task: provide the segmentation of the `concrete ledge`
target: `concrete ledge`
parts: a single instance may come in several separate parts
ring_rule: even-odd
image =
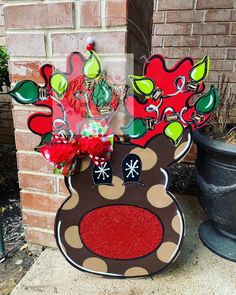
[[[140,279],[127,279],[125,280],[109,279],[81,272],[75,269],[67,263],[57,249],[48,249],[43,252],[36,262],[18,285],[12,292],[11,295],[35,295],[37,294],[82,295],[154,295],[158,294],[163,295],[169,294],[174,295],[236,295],[236,263],[225,260],[211,253],[199,240],[197,230],[199,225],[206,217],[199,206],[197,198],[192,196],[178,196],[178,199],[184,210],[185,214],[187,227],[185,241],[180,255],[173,265],[160,274],[153,277]]]

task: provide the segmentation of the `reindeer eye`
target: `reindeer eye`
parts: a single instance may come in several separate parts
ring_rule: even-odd
[[[93,166],[93,170],[92,174],[94,182],[95,185],[100,184],[111,184],[112,182],[112,168],[110,162],[106,162],[98,166],[96,165]]]
[[[124,183],[136,182],[139,183],[142,167],[141,159],[136,155],[134,154],[129,154],[123,159],[122,166],[122,171],[123,175]]]

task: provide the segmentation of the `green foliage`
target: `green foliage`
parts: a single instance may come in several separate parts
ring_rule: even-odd
[[[3,86],[11,87],[10,86],[9,74],[8,67],[8,61],[9,57],[7,51],[8,50],[4,47],[0,47],[0,89],[1,93],[3,90]]]

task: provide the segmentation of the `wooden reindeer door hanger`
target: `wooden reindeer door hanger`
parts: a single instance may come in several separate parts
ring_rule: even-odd
[[[195,64],[190,57],[183,58],[173,68],[168,68],[163,55],[153,55],[145,62],[143,76],[129,76],[133,88],[139,98],[129,94],[122,100],[122,94],[107,79],[102,67],[102,63],[91,42],[87,47],[87,52],[85,56],[78,52],[73,52],[68,56],[66,72],[62,72],[48,64],[41,67],[40,74],[46,83],[42,86],[30,80],[19,81],[9,94],[19,103],[47,107],[51,113],[35,113],[28,118],[28,125],[31,131],[41,136],[41,141],[35,149],[45,157],[54,167],[54,173],[63,175],[70,194],[58,210],[55,222],[55,235],[58,246],[67,261],[80,270],[115,277],[129,277],[144,276],[160,272],[177,258],[183,240],[185,227],[183,214],[180,206],[173,195],[168,190],[169,184],[167,167],[182,159],[188,151],[192,142],[192,131],[204,125],[218,104],[218,95],[213,85],[204,95],[205,87],[203,81],[209,70],[209,60],[207,56]],[[130,118],[126,126],[119,126],[124,135],[116,134],[112,128],[112,120],[121,103],[124,104]]]

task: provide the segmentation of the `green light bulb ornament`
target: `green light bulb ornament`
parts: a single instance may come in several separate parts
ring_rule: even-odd
[[[135,91],[139,94],[146,96],[150,96],[153,92],[155,88],[155,86],[154,82],[150,79],[143,76],[138,76],[130,75],[128,76],[130,80]]]
[[[208,56],[206,54],[206,56],[192,67],[189,73],[189,77],[193,82],[198,83],[204,80],[207,76],[209,72],[210,66],[210,60]]]
[[[59,72],[55,72],[51,77],[50,80],[50,84],[52,88],[55,92],[60,100],[61,98],[62,100],[63,93],[64,95],[67,90],[69,85],[69,83],[66,77],[66,76]]]
[[[179,122],[177,121],[175,121],[170,123],[165,127],[164,132],[164,134],[172,141],[175,146],[177,146],[180,142],[183,136],[184,129],[183,125]]]
[[[121,128],[124,133],[129,137],[133,139],[136,139],[142,137],[147,131],[147,129],[143,120],[144,119],[137,118],[139,119],[131,119],[127,125]]]
[[[203,114],[207,114],[215,110],[217,107],[219,103],[219,97],[216,88],[212,85],[209,91],[205,94],[199,98],[196,104],[196,111]]]
[[[19,82],[17,82],[12,91],[8,92],[8,94],[14,98],[18,103],[25,104],[34,104],[39,98],[39,87],[34,81],[28,80],[24,80]]]
[[[88,51],[86,54],[88,57],[87,61],[84,64],[83,68],[83,72],[86,77],[90,79],[94,79],[99,77],[101,75],[102,69],[102,64],[99,57],[98,56],[95,52],[95,51],[90,50],[92,51]]]

